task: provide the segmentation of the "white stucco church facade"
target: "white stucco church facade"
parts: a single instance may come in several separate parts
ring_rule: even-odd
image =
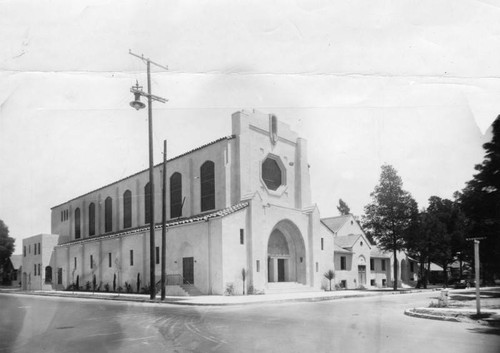
[[[252,111],[242,111],[232,114],[232,134],[171,159],[167,163],[167,175],[166,272],[170,290],[181,284],[193,287],[201,294],[223,294],[228,287],[233,287],[236,294],[243,291],[270,292],[284,284],[319,290],[325,283],[324,272],[334,269],[334,242],[330,232],[321,224],[319,212],[311,200],[309,168],[306,142],[275,116]],[[54,273],[53,283],[55,288],[64,288],[78,280],[81,285],[96,278],[97,283],[111,286],[113,282],[122,287],[128,284],[144,286],[149,285],[149,260],[151,255],[155,256],[156,278],[160,280],[161,221],[155,224],[156,254],[149,254],[149,219],[152,211],[156,220],[161,220],[162,209],[161,194],[162,167],[158,165],[154,170],[154,196],[149,191],[149,175],[147,170],[143,171],[70,200],[52,208],[51,233],[60,235],[51,263]],[[149,197],[155,197],[155,210],[149,210]],[[243,284],[242,270],[247,274]]]

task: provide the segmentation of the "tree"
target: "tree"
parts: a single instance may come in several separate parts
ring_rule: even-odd
[[[339,199],[339,206],[337,206],[338,212],[339,210],[340,215],[346,215],[350,214],[350,209],[348,205],[341,199]]]
[[[398,276],[397,259],[397,252],[405,249],[407,233],[412,229],[413,224],[417,221],[418,213],[417,203],[412,197],[410,193],[402,189],[402,179],[399,177],[395,168],[390,165],[383,165],[379,183],[371,194],[372,202],[365,207],[365,214],[363,217],[363,224],[367,234],[372,237],[380,248],[385,251],[392,251],[394,259],[393,286],[394,290],[397,290],[397,280]]]
[[[429,200],[429,204],[427,211],[434,219],[436,231],[432,234],[433,240],[433,245],[429,255],[433,261],[442,266],[445,277],[445,285],[448,281],[447,270],[449,265],[454,262],[459,253],[465,253],[465,219],[459,207],[458,203],[452,201],[448,199],[442,199],[436,196],[432,196]]]
[[[484,279],[491,281],[496,277],[500,277],[500,227],[500,114],[492,124],[492,140],[484,144],[485,156],[482,164],[476,165],[475,168],[478,172],[466,185],[462,192],[457,195],[460,206],[467,219],[467,233],[469,237],[486,237],[481,241],[480,252],[481,267],[484,271]],[[473,244],[469,242],[469,248]]]
[[[8,260],[11,256],[14,251],[15,247],[15,239],[9,236],[9,229],[1,219],[0,222],[0,269],[3,269]]]
[[[324,273],[324,277],[328,280],[329,280],[329,288],[330,292],[332,289],[331,281],[335,278],[335,272],[332,270],[328,270],[328,271]]]

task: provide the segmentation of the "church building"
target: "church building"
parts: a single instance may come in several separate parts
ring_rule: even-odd
[[[166,209],[166,258],[167,294],[175,294],[185,289],[204,294],[224,294],[229,288],[237,294],[253,292],[271,293],[280,290],[280,286],[288,289],[319,290],[325,283],[324,273],[334,269],[334,239],[330,231],[321,223],[318,209],[311,201],[310,180],[306,141],[275,116],[252,111],[240,111],[232,114],[232,133],[167,161]],[[148,170],[142,171],[53,207],[51,211],[51,234],[59,234],[59,244],[55,248],[51,265],[54,270],[54,288],[66,288],[77,281],[81,284],[94,281],[103,286],[132,287],[134,291],[149,284],[150,256],[154,256],[156,265],[156,281],[160,280],[161,221],[154,224],[156,249],[154,254],[150,254],[149,244],[151,215],[154,211],[154,220],[162,220],[162,164],[154,167],[154,195],[150,191]],[[155,198],[153,211],[149,206],[151,196]]]

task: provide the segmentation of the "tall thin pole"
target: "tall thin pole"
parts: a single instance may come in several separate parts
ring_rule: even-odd
[[[155,268],[155,212],[154,201],[155,197],[154,186],[154,173],[153,150],[153,132],[152,109],[151,87],[150,66],[150,61],[147,59],[147,72],[148,106],[148,115],[149,137],[149,165],[150,199],[150,299],[155,299],[156,293]]]
[[[480,279],[479,270],[480,266],[479,255],[479,245],[480,241],[476,239],[475,241],[474,239],[474,244],[475,270],[475,274],[476,294],[476,303],[477,315],[480,315],[480,292],[479,283]]]
[[[162,202],[162,238],[161,261],[161,300],[165,300],[165,285],[166,285],[165,281],[166,263],[165,264],[166,258],[166,179],[167,169],[166,165],[167,157],[167,142],[168,141],[164,140],[163,168],[163,179]]]

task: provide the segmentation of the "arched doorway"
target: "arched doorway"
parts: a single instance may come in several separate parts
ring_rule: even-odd
[[[269,237],[267,251],[268,267],[267,265],[268,282],[296,282],[306,284],[306,269],[305,246],[301,233],[297,226],[292,222],[288,220],[282,220],[274,227]]]

